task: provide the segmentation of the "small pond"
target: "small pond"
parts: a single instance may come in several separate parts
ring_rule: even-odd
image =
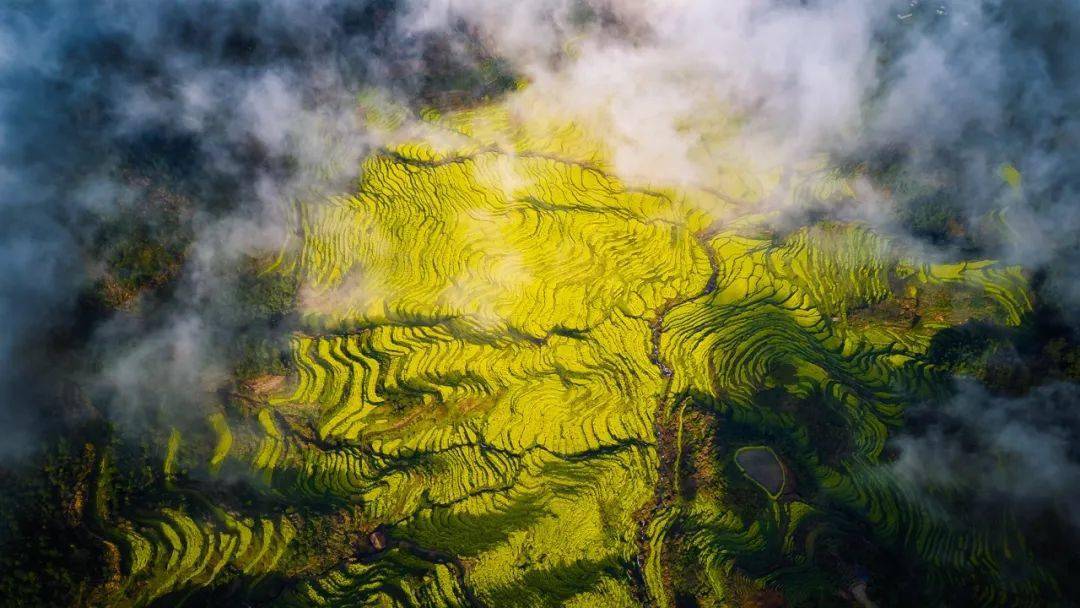
[[[784,486],[784,470],[782,465],[772,449],[764,446],[753,446],[741,448],[737,451],[735,457],[736,462],[744,474],[764,488],[769,494],[775,497],[779,495]]]

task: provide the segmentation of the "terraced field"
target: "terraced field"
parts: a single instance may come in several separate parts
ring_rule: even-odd
[[[977,535],[957,533],[932,513],[883,464],[883,449],[907,405],[940,392],[944,375],[925,354],[936,332],[971,319],[1016,325],[1031,307],[1021,271],[983,260],[944,266],[924,263],[862,225],[821,223],[782,233],[768,227],[777,204],[796,205],[852,194],[843,176],[818,169],[782,176],[719,164],[717,175],[694,188],[624,183],[615,175],[601,137],[580,126],[523,118],[499,106],[424,117],[425,127],[368,158],[354,193],[296,203],[294,240],[268,272],[298,276],[301,330],[291,336],[291,372],[286,379],[264,378],[239,401],[210,414],[203,430],[176,429],[161,441],[163,470],[174,504],[118,513],[96,508],[117,557],[115,577],[97,591],[102,603],[119,606],[211,604],[225,597],[278,606],[695,606],[766,605],[780,596],[791,605],[818,605],[847,591],[859,569],[882,557],[852,539],[871,538],[891,552],[907,552],[926,563],[926,584],[976,589],[987,605],[1035,605],[1052,583],[1038,569],[999,574],[1025,558],[1024,544],[1007,522],[995,522]],[[772,492],[744,472],[735,456],[753,445],[774,454],[784,481]],[[933,296],[960,293],[979,304],[938,315]],[[891,304],[912,312],[870,324],[858,317]]]

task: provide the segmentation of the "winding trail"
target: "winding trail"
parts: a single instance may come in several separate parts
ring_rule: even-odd
[[[707,256],[711,269],[710,276],[701,292],[686,298],[669,300],[657,311],[655,319],[651,325],[651,360],[665,380],[663,388],[657,400],[654,424],[658,465],[658,479],[653,503],[641,519],[637,534],[639,552],[637,562],[639,577],[647,587],[640,593],[647,606],[669,606],[667,590],[658,590],[665,595],[659,598],[652,597],[655,591],[648,588],[648,578],[645,573],[652,549],[648,528],[653,522],[675,502],[680,475],[679,468],[681,460],[681,416],[673,417],[672,397],[671,390],[676,370],[664,359],[661,348],[665,317],[673,309],[679,306],[710,295],[716,290],[719,272],[719,264],[716,252],[708,241],[720,227],[716,224],[693,236]],[[668,446],[672,441],[675,445],[672,450]]]

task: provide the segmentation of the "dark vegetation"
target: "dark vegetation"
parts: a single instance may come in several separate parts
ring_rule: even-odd
[[[63,606],[76,605],[84,601],[94,585],[103,582],[107,576],[106,558],[101,544],[86,525],[84,511],[93,491],[88,484],[94,477],[95,445],[73,436],[55,444],[22,469],[0,469],[0,482],[5,490],[0,495],[0,568],[5,574],[0,579],[0,604],[7,606]]]

